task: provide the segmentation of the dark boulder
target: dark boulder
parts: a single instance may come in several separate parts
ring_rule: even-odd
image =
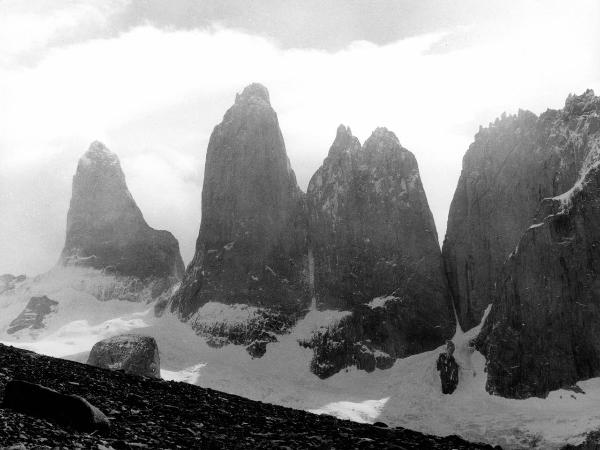
[[[132,277],[142,280],[164,280],[156,284],[160,288],[152,294],[157,297],[183,276],[184,266],[180,255],[178,242],[170,232],[152,229],[147,223],[127,187],[125,178],[118,157],[101,143],[96,141],[80,159],[73,181],[71,202],[67,218],[67,229],[65,243],[60,259],[61,265],[75,265],[96,268],[119,276]]]
[[[44,328],[44,319],[50,314],[56,311],[57,302],[45,296],[38,297],[31,297],[25,308],[9,325],[7,332],[9,334],[13,334],[20,330],[28,328],[34,330]]]
[[[453,355],[454,349],[454,345],[452,341],[448,341],[446,351],[440,354],[437,361],[436,366],[437,369],[440,374],[441,385],[443,394],[452,394],[458,385],[459,379],[459,367]]]
[[[156,378],[160,378],[160,362],[158,346],[154,338],[149,336],[144,336],[132,334],[124,334],[102,340],[96,343],[91,350],[87,363],[91,365],[107,369],[116,370],[122,370],[126,373],[136,375]]]
[[[63,394],[40,385],[20,380],[12,380],[7,383],[5,388],[2,407],[9,408],[22,413],[53,421],[61,425],[71,427],[77,430],[88,432],[95,431],[106,432],[110,429],[110,424],[106,416],[97,408],[80,396]]]
[[[378,422],[373,423],[374,426],[382,428],[388,428],[388,425],[386,423],[378,421]]]

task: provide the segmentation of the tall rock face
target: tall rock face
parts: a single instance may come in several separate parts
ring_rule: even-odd
[[[600,376],[600,99],[589,90],[584,95],[568,97],[564,111],[553,113],[552,130],[548,135],[557,140],[562,137],[563,147],[559,149],[566,160],[567,175],[558,178],[564,182],[573,175],[570,171],[575,159],[583,159],[577,181],[567,190],[560,191],[561,195],[542,200],[535,219],[529,224],[507,261],[498,279],[492,309],[476,342],[477,347],[487,358],[487,391],[508,397],[544,396],[551,390],[572,385],[579,380]]]
[[[269,316],[262,324],[269,332],[288,327],[293,320],[290,316],[305,309],[309,302],[307,278],[306,235],[306,220],[304,195],[297,186],[295,174],[291,168],[276,113],[271,106],[268,90],[260,84],[251,84],[236,96],[235,104],[227,111],[221,123],[215,127],[208,143],[202,198],[202,219],[194,257],[188,268],[180,288],[173,298],[171,307],[185,320],[190,320],[208,302],[230,305],[242,304],[263,308],[261,315]],[[222,338],[238,343],[248,343],[256,339],[258,333],[250,332],[240,337],[238,332]],[[206,331],[194,318],[191,323],[199,333]],[[258,334],[264,335],[262,328]]]
[[[124,277],[133,277],[140,280],[163,280],[157,286],[158,291],[163,291],[183,276],[184,266],[180,255],[178,242],[170,232],[155,230],[146,223],[140,210],[128,190],[118,157],[99,142],[93,142],[86,153],[81,157],[73,180],[71,201],[67,219],[67,228],[65,244],[60,260],[61,265],[73,265],[89,267]]]
[[[321,167],[311,179],[307,193],[310,250],[314,269],[314,291],[319,309],[333,308],[353,311],[337,327],[305,344],[314,349],[313,371],[324,378],[351,364],[367,370],[390,367],[394,359],[437,347],[453,334],[454,322],[435,226],[420,178],[417,162],[413,154],[401,146],[396,136],[385,128],[378,128],[362,146],[346,127],[340,126],[328,156]]]
[[[595,97],[591,90],[580,96],[570,96],[563,111],[548,110],[539,117],[530,112],[520,111],[516,116],[504,116],[488,127],[479,131],[463,160],[463,168],[450,209],[447,232],[443,247],[443,256],[450,287],[461,326],[466,330],[480,323],[484,311],[496,294],[495,282],[504,262],[534,218],[540,203],[544,198],[556,196],[570,189],[578,178],[581,167],[590,149],[587,135],[596,125],[592,118],[588,129],[579,124],[579,119],[590,112],[590,100]]]

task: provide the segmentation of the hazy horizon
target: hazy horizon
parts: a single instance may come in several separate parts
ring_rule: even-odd
[[[120,157],[130,191],[151,227],[169,230],[178,239],[185,264],[192,258],[200,221],[200,203],[206,148],[210,134],[243,87],[257,81],[268,87],[272,105],[277,113],[291,163],[303,192],[329,150],[339,124],[349,125],[362,144],[377,126],[385,126],[397,135],[402,145],[415,154],[441,242],[464,155],[480,125],[486,126],[502,114],[527,109],[539,114],[549,108],[561,109],[568,94],[600,88],[600,33],[595,23],[600,15],[600,3],[593,1],[491,1],[483,7],[473,0],[457,4],[441,1],[409,2],[326,2],[266,1],[249,6],[243,1],[205,2],[179,1],[176,7],[155,2],[117,0],[106,2],[4,1],[0,25],[0,145],[0,273],[35,275],[49,269],[58,259],[63,244],[73,176],[78,160],[93,140],[100,140]]]

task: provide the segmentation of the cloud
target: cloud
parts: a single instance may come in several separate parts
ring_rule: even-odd
[[[444,232],[448,210],[460,170],[462,157],[479,125],[485,125],[503,112],[526,108],[538,113],[549,107],[561,107],[567,94],[600,87],[598,5],[584,0],[544,11],[522,10],[517,20],[509,21],[483,39],[459,36],[476,32],[463,27],[426,34],[383,45],[357,41],[334,53],[323,50],[281,48],[274,40],[216,26],[200,29],[173,29],[142,25],[113,36],[70,41],[62,46],[47,43],[89,22],[98,13],[66,15],[77,23],[57,26],[37,40],[0,50],[0,61],[17,61],[33,48],[42,48],[39,59],[33,63],[0,65],[0,211],[4,219],[0,224],[0,271],[37,273],[55,263],[63,243],[72,174],[78,159],[92,140],[99,139],[120,156],[130,189],[151,227],[171,230],[179,240],[185,261],[191,260],[200,220],[200,197],[205,153],[209,135],[241,89],[254,80],[264,83],[270,90],[272,104],[277,111],[291,161],[303,189],[325,157],[339,123],[347,124],[363,142],[377,126],[386,126],[395,132],[404,146],[415,153],[440,235]],[[104,11],[94,23],[110,23],[114,10]]]
[[[25,62],[32,58],[36,60],[44,50],[51,46],[60,45],[70,42],[90,37],[109,28],[109,20],[118,12],[124,9],[129,4],[129,0],[104,0],[100,2],[60,2],[48,0],[31,0],[24,2],[17,0],[4,0],[2,4],[3,13],[0,17],[0,66],[7,66]]]

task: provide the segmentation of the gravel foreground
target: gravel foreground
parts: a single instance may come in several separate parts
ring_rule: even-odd
[[[378,448],[413,449],[417,448],[452,449],[492,448],[491,446],[469,443],[456,436],[444,437],[430,436],[400,428],[386,428],[337,419],[331,416],[312,414],[304,411],[263,403],[181,382],[171,382],[128,375],[65,360],[47,357],[31,352],[0,344],[0,399],[7,381],[15,378],[37,383],[64,393],[80,395],[102,410],[112,423],[109,434],[84,433],[61,427],[54,423],[7,409],[0,408],[0,448],[91,448],[95,449],[186,448],[214,449],[261,448],[323,449]]]

